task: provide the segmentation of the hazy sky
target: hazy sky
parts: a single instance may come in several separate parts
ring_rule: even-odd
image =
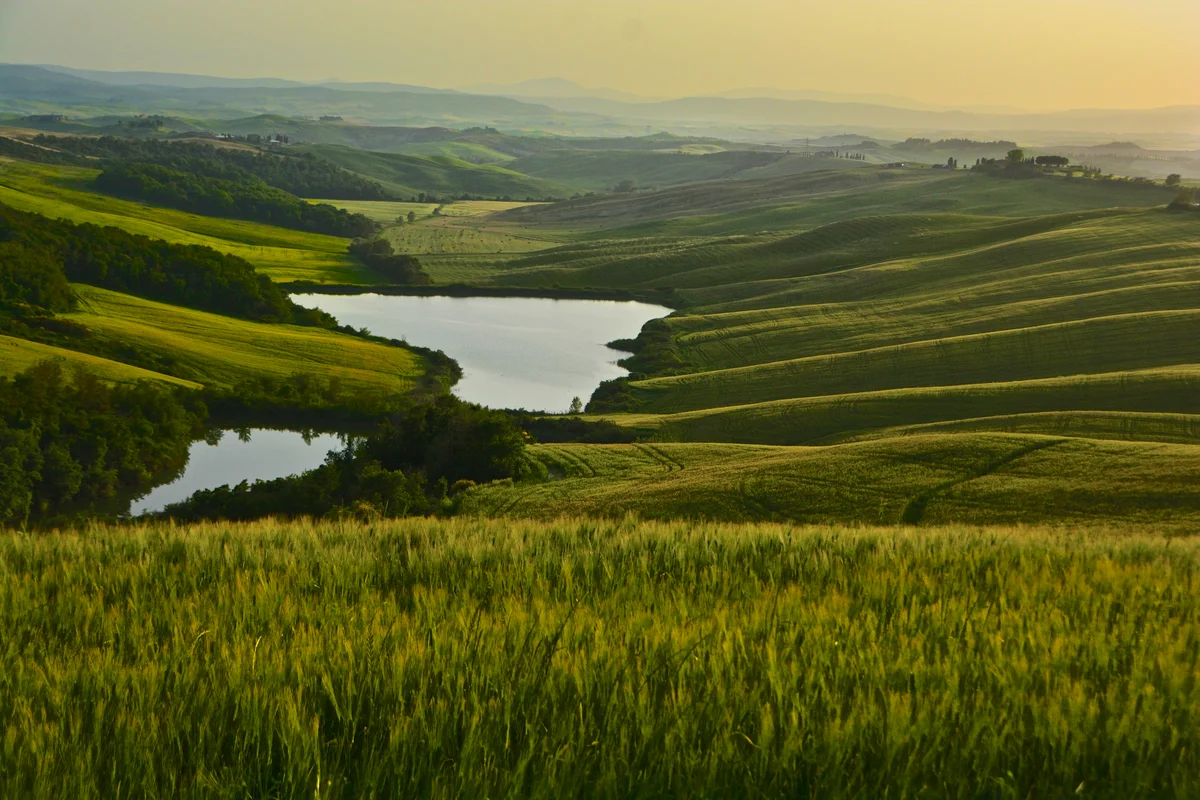
[[[1144,107],[1200,103],[1200,65],[1194,44],[1200,40],[1200,0],[858,0],[848,3],[795,0],[0,0],[0,61],[59,64],[83,68],[190,72],[236,77],[379,80],[437,86],[457,86],[555,76],[644,94],[677,96],[750,86],[898,94],[930,102],[967,105],[1012,105],[1035,109],[1074,107]]]

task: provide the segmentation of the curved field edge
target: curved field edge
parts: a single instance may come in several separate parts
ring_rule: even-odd
[[[865,435],[874,430],[1007,415],[1075,412],[1200,414],[1200,365],[1190,364],[1163,368],[1018,381],[911,388],[790,399],[669,414],[611,414],[603,416],[664,441],[700,441],[795,445],[829,444]]]
[[[50,167],[0,159],[0,201],[16,209],[74,222],[116,227],[130,233],[178,244],[204,246],[245,259],[274,280],[306,280],[368,284],[378,282],[378,277],[347,253],[349,240],[239,220],[214,218],[120,199],[90,191],[90,183],[100,171],[70,167]]]
[[[177,377],[203,384],[228,387],[247,379],[265,376],[284,379],[298,373],[340,377],[349,386],[390,391],[410,391],[426,370],[426,360],[411,351],[316,328],[252,322],[169,305],[80,284],[71,285],[80,302],[80,310],[63,316],[87,329],[94,337],[150,355]]]
[[[133,383],[144,380],[159,381],[198,389],[201,384],[104,358],[23,339],[0,335],[0,376],[12,377],[42,362],[53,361],[63,365],[69,370],[77,368],[89,372],[110,383]]]
[[[958,433],[915,435],[822,447],[787,447],[719,444],[547,445],[530,449],[543,480],[476,487],[457,499],[461,511],[486,516],[505,515],[545,519],[564,515],[620,516],[631,513],[649,519],[701,519],[811,523],[1137,524],[1157,530],[1195,531],[1200,525],[1200,446],[1065,438],[1030,434]]]
[[[7,796],[471,796],[910,797],[938,789],[951,796],[1075,797],[1194,796],[1200,791],[1200,733],[1191,722],[1199,705],[1200,595],[1196,590],[1197,540],[1091,528],[864,529],[563,519],[552,521],[424,520],[94,528],[43,536],[0,534],[0,622],[8,645],[0,651],[0,705],[13,746],[0,750],[0,794]]]

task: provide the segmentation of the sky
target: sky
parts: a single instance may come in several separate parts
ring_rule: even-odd
[[[686,96],[750,86],[857,93],[883,93],[952,106],[1009,106],[1034,110],[1070,108],[1141,108],[1200,103],[1200,61],[1193,43],[1200,40],[1200,0],[858,0],[848,3],[795,0],[0,0],[0,62],[56,64],[78,68],[180,72],[233,77],[279,77],[300,80],[371,80],[444,87],[555,77],[652,96]]]

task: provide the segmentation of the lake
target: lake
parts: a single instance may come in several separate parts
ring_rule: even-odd
[[[192,444],[185,472],[174,482],[156,488],[145,497],[132,503],[132,515],[161,511],[166,505],[184,500],[196,491],[228,485],[233,486],[243,481],[268,480],[300,473],[320,466],[329,450],[341,449],[343,443],[337,435],[327,434],[317,435],[306,442],[302,434],[294,431],[251,430],[248,441],[242,441],[234,431],[226,431],[218,444],[210,445],[202,441]]]
[[[292,300],[302,306],[321,309],[335,316],[341,323],[370,330],[374,334],[445,352],[462,366],[465,375],[454,390],[461,399],[492,407],[561,412],[567,410],[574,396],[586,403],[599,383],[629,374],[615,362],[629,354],[606,347],[606,342],[635,337],[647,321],[671,314],[670,308],[637,302],[529,298],[388,296],[369,294],[361,295],[293,295]]]

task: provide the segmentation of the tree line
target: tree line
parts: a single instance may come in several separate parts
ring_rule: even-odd
[[[310,153],[300,155],[262,152],[256,149],[217,147],[208,144],[154,139],[132,139],[116,137],[61,137],[42,134],[32,139],[33,147],[27,147],[59,158],[74,157],[74,163],[92,163],[89,159],[129,161],[154,164],[172,169],[237,182],[254,176],[268,185],[300,197],[346,200],[388,200],[397,199],[379,183],[356,174]]]
[[[57,524],[118,502],[132,493],[144,492],[186,464],[190,443],[203,433],[205,410],[196,393],[143,382],[128,386],[111,386],[82,371],[70,376],[55,362],[41,363],[13,378],[0,377],[0,525]]]
[[[395,284],[416,285],[428,285],[433,283],[431,276],[425,271],[420,262],[415,256],[395,253],[390,242],[382,237],[368,240],[357,240],[349,245],[348,252]]]
[[[68,310],[72,302],[68,281],[88,284],[162,302],[258,321],[287,323],[332,328],[337,323],[329,314],[295,305],[280,288],[243,259],[202,246],[172,244],[112,228],[52,219],[0,205],[0,301],[4,309],[12,311],[24,308],[36,312],[52,313]]]
[[[331,452],[322,466],[298,476],[198,491],[187,500],[167,507],[160,515],[188,522],[209,519],[247,520],[270,516],[284,517],[345,515],[394,517],[424,515],[447,509],[450,496],[480,482],[520,478],[528,468],[523,454],[528,437],[507,415],[444,395],[430,403],[413,403],[389,418],[371,435],[349,442],[342,450]]]

